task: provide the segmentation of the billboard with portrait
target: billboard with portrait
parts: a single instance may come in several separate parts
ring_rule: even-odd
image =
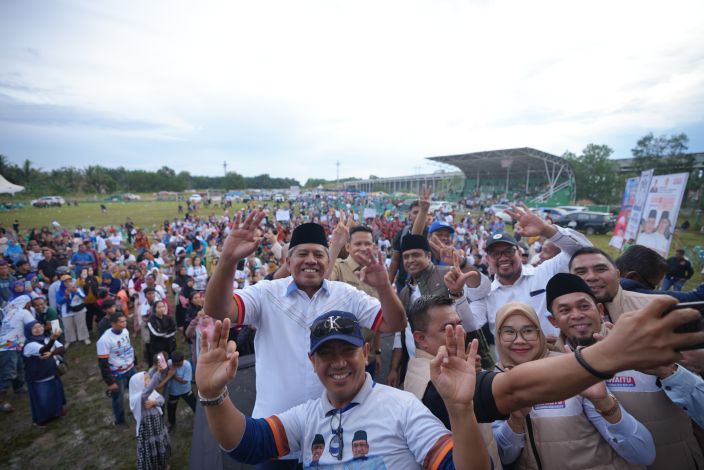
[[[683,196],[688,180],[688,173],[675,174],[654,176],[651,181],[648,192],[646,201],[643,207],[639,233],[636,239],[636,243],[650,248],[667,258]]]

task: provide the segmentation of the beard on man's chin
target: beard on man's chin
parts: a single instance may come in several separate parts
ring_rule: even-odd
[[[596,343],[598,341],[592,336],[588,336],[590,337],[571,337],[570,341],[574,347],[581,347],[579,346],[585,347],[590,346]]]

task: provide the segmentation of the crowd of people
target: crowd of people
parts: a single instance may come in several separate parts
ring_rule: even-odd
[[[704,333],[672,334],[673,327],[698,317],[695,310],[678,310],[663,319],[662,312],[676,301],[704,301],[704,285],[682,292],[683,284],[695,274],[682,250],[667,260],[651,249],[634,244],[615,260],[577,231],[556,226],[519,204],[506,210],[513,220],[512,226],[483,208],[493,201],[462,200],[456,209],[447,206],[431,212],[431,193],[428,189],[406,207],[388,197],[356,194],[302,197],[295,203],[251,203],[242,209],[203,216],[190,211],[149,231],[128,220],[119,225],[68,229],[58,223],[22,232],[18,221],[10,228],[0,227],[0,306],[0,412],[13,412],[8,393],[28,393],[33,423],[42,427],[66,414],[68,400],[61,379],[70,363],[71,349],[96,343],[97,367],[111,401],[115,426],[126,427],[125,398],[135,421],[138,469],[168,469],[178,402],[206,415],[210,431],[227,455],[262,468],[336,467],[343,468],[704,468],[704,390],[702,349],[675,353],[675,348],[704,344]],[[251,417],[243,416],[228,397],[241,354],[253,353],[256,366],[256,401]],[[394,334],[392,350],[383,351],[382,334]],[[391,357],[385,374],[382,357]]]

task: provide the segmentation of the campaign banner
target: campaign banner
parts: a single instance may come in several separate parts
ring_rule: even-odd
[[[364,208],[363,214],[363,218],[366,219],[371,218],[375,218],[377,215],[377,210],[374,208]]]
[[[636,239],[640,228],[643,211],[644,206],[646,202],[654,170],[650,169],[642,172],[638,182],[638,186],[625,233],[623,237],[625,240]]]
[[[290,221],[290,214],[288,210],[282,209],[280,209],[276,211],[276,220],[280,222],[286,222]]]
[[[616,221],[612,237],[608,245],[621,249],[625,240],[625,236],[626,230],[634,203],[640,178],[636,177],[632,177],[627,180],[619,212]]]
[[[649,189],[643,212],[642,224],[636,242],[641,245],[651,248],[667,259],[682,200],[688,179],[689,173],[677,173],[679,174],[662,175],[653,177]]]

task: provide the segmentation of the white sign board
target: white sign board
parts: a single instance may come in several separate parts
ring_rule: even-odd
[[[288,210],[284,210],[280,209],[276,211],[276,220],[280,222],[286,221],[285,222],[291,221],[290,220],[290,214]]]

